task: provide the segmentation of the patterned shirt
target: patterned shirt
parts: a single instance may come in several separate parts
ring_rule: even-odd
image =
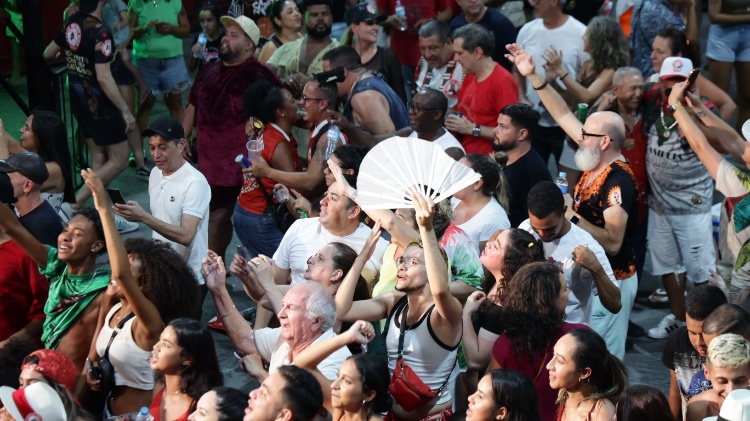
[[[670,27],[674,27],[682,31],[687,30],[678,13],[675,13],[667,0],[638,0],[634,6],[631,24],[631,45],[633,52],[633,66],[639,69],[645,78],[654,73],[650,56],[652,43],[657,34],[663,30]]]

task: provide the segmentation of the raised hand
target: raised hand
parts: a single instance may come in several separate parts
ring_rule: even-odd
[[[476,312],[480,307],[483,302],[487,300],[487,295],[481,291],[475,291],[467,298],[464,307],[463,311],[464,315],[470,315]]]
[[[435,205],[431,198],[425,197],[420,193],[415,193],[411,195],[414,206],[417,222],[419,227],[429,231],[433,228],[433,220],[435,209]]]
[[[531,55],[527,53],[524,49],[517,44],[508,44],[506,47],[510,53],[504,56],[511,62],[515,64],[520,74],[526,77],[535,73],[536,70]]]
[[[109,207],[107,196],[104,185],[100,178],[91,168],[81,170],[81,175],[87,187],[91,190],[94,201],[95,207],[99,212]]]
[[[368,238],[365,244],[358,257],[359,259],[369,260],[372,256],[380,238],[381,230],[381,221],[376,221]]]
[[[375,336],[375,332],[374,328],[372,324],[365,321],[359,320],[352,324],[352,325],[346,333],[349,336],[351,343],[367,344],[373,340]]]
[[[250,260],[248,265],[246,266],[249,270],[250,274],[254,276],[259,282],[268,281],[273,282],[274,276],[274,270],[272,260],[268,257],[264,255],[260,255]]]
[[[226,287],[226,268],[225,270],[223,259],[214,252],[210,250],[207,250],[207,256],[203,259],[201,272],[208,288],[213,291],[218,289],[222,289]]]

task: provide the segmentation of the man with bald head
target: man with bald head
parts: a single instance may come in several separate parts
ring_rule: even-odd
[[[620,287],[622,308],[619,313],[613,314],[606,310],[597,297],[592,318],[592,328],[598,332],[608,332],[603,336],[611,353],[621,355],[624,349],[629,317],[637,289],[637,279],[633,249],[633,243],[637,233],[638,215],[637,196],[633,174],[621,151],[626,139],[625,125],[621,116],[611,111],[595,112],[582,124],[570,110],[561,96],[537,73],[531,56],[516,44],[509,46],[509,59],[514,62],[518,70],[538,93],[545,107],[564,131],[580,145],[575,157],[576,165],[584,172],[574,190],[574,201],[569,195],[565,195],[567,208],[566,217],[572,223],[590,233],[604,249]]]

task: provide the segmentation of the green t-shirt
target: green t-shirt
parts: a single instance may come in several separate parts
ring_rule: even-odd
[[[48,278],[50,286],[48,298],[44,308],[46,316],[43,326],[42,340],[46,348],[55,349],[59,344],[61,339],[70,327],[96,297],[101,292],[106,289],[111,278],[110,270],[102,270],[98,269],[93,273],[81,275],[68,275],[68,264],[58,259],[58,249],[48,246],[48,262],[46,267],[39,267],[40,274]]]
[[[143,34],[140,38],[133,40],[133,53],[136,57],[163,59],[176,57],[183,55],[183,44],[181,39],[171,35],[160,34],[154,26]],[[155,19],[179,27],[178,15],[182,7],[182,0],[130,0],[128,4],[128,13],[133,12],[138,16],[136,26],[140,27]]]

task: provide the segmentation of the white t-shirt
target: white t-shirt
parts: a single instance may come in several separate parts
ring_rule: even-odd
[[[344,237],[334,235],[327,231],[320,223],[318,217],[297,220],[286,232],[273,257],[274,263],[281,269],[291,269],[292,285],[304,281],[304,273],[307,268],[307,260],[327,244],[334,242],[343,243],[353,248],[357,253],[361,252],[371,232],[369,227],[361,223],[353,233]],[[375,273],[381,268],[383,255],[388,245],[388,243],[380,237],[373,254],[363,270],[362,275],[370,284]]]
[[[560,238],[547,243],[543,243],[545,257],[553,260],[561,267],[569,288],[570,292],[566,306],[566,316],[565,321],[569,323],[581,323],[590,325],[595,301],[591,298],[598,293],[592,274],[575,262],[572,256],[574,249],[580,245],[587,246],[596,256],[610,280],[619,288],[618,282],[614,279],[614,274],[605,252],[599,243],[586,231],[572,223],[569,232]],[[539,237],[532,228],[528,219],[519,225],[519,229],[529,232],[538,240]]]
[[[255,345],[258,352],[261,357],[269,362],[269,375],[277,371],[279,367],[291,364],[290,357],[291,348],[286,341],[281,336],[281,328],[265,328],[254,331]],[[347,347],[341,347],[323,360],[316,368],[330,381],[334,381],[338,376],[338,370],[345,361],[352,354]],[[337,336],[330,328],[316,339],[313,344]]]
[[[444,151],[450,148],[457,148],[461,150],[465,155],[465,150],[457,139],[445,128],[445,133],[441,136],[433,141],[431,142],[441,147]],[[419,138],[417,132],[413,131],[412,133],[406,137],[413,138]]]
[[[195,216],[200,219],[191,247],[187,247],[167,239],[154,230],[152,238],[168,242],[186,261],[196,274],[199,284],[205,284],[200,272],[202,260],[208,248],[208,217],[211,192],[209,185],[204,175],[188,163],[184,163],[179,169],[169,176],[163,176],[162,171],[155,167],[151,171],[149,181],[149,192],[151,213],[154,217],[171,225],[180,226],[182,214]]]
[[[457,226],[466,232],[478,248],[480,241],[488,241],[493,234],[498,230],[503,229],[509,229],[511,226],[506,212],[499,203],[492,197],[486,206],[470,219],[462,224]],[[451,198],[451,203],[454,211],[461,202],[459,199]]]
[[[546,62],[543,57],[544,52],[551,46],[562,52],[563,58],[562,66],[573,78],[577,76],[584,62],[590,59],[589,53],[584,52],[582,38],[586,30],[586,26],[571,16],[568,16],[566,22],[558,28],[549,29],[544,26],[542,18],[538,18],[527,23],[520,29],[516,41],[525,51],[531,55],[536,66],[536,71],[543,79],[546,73],[543,66]],[[546,109],[542,105],[538,95],[527,79],[526,84],[526,95],[532,104],[537,104],[535,108],[541,115],[539,125],[546,127],[554,127],[558,125]]]

